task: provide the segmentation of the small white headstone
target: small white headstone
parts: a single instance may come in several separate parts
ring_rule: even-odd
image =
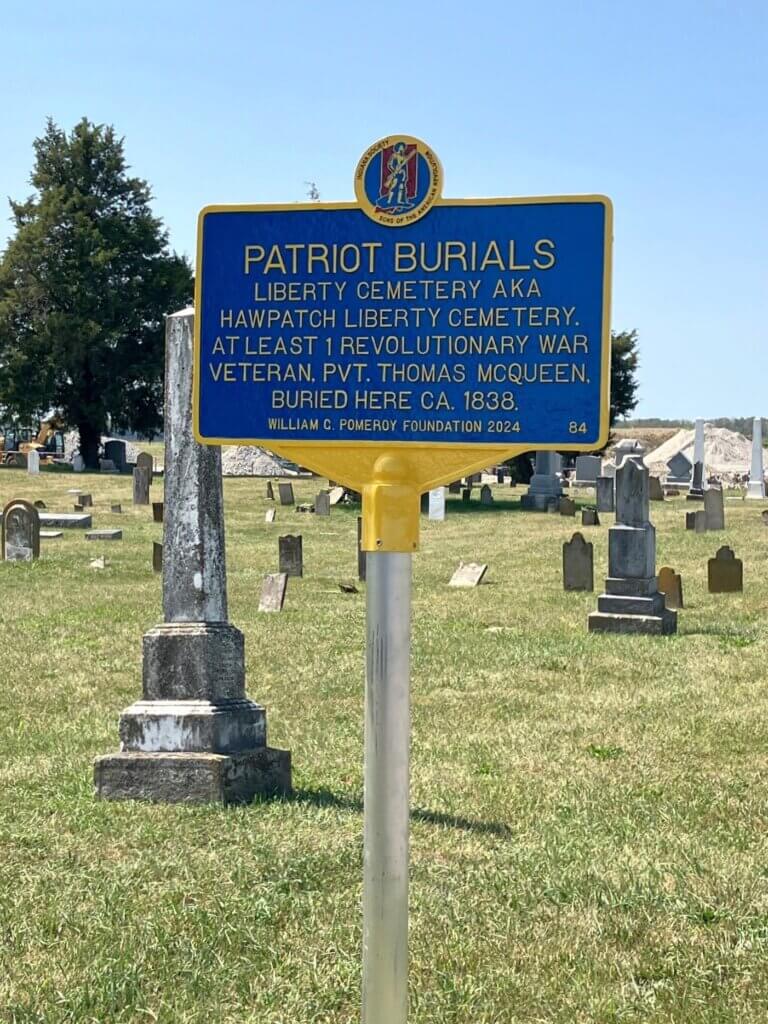
[[[442,521],[445,519],[445,487],[440,487],[429,491],[429,512],[428,516],[429,520]]]
[[[30,450],[27,455],[27,469],[29,474],[38,474],[40,470],[40,458],[39,453],[35,450]]]
[[[76,454],[73,458],[72,463],[73,471],[79,473],[85,471],[85,463],[83,458],[80,454]]]

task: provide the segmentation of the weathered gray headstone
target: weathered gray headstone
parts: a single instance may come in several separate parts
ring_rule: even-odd
[[[295,503],[293,487],[290,482],[286,483],[280,482],[278,486],[280,501],[281,506],[290,506]]]
[[[247,802],[255,795],[291,792],[290,753],[267,747],[266,710],[245,697],[244,636],[228,622],[220,447],[197,445],[192,432],[192,375],[194,316],[191,308],[166,318],[165,507],[163,562],[163,622],[144,636],[143,698],[123,712],[120,721],[121,752],[97,759],[94,766],[95,793],[102,798],[121,799],[143,798],[164,802]]]
[[[743,588],[743,564],[741,560],[735,558],[733,550],[727,546],[723,546],[717,552],[714,558],[708,559],[708,589],[710,593],[742,592]]]
[[[558,508],[560,516],[566,516],[571,517],[575,516],[576,510],[576,505],[574,499],[564,498],[560,498]]]
[[[582,526],[599,526],[600,522],[597,508],[582,508],[581,522]]]
[[[40,470],[40,456],[37,450],[32,450],[27,453],[27,469],[28,473],[34,475],[39,474]]]
[[[267,574],[264,578],[258,612],[278,612],[282,610],[285,598],[288,577],[285,572]]]
[[[665,566],[659,570],[658,579],[658,587],[660,592],[664,594],[665,598],[665,604],[668,609],[677,610],[683,608],[683,596],[681,575],[675,572],[673,568]]]
[[[276,516],[276,509],[271,508],[266,511],[265,516],[265,522],[270,524],[275,522]]]
[[[601,476],[596,479],[596,500],[598,512],[613,512],[615,507],[614,495],[615,477]]]
[[[366,566],[367,568],[366,558],[367,552],[362,549],[362,517],[357,517],[357,549],[358,571],[358,577],[360,581],[366,581]]]
[[[164,502],[152,502],[153,521],[156,523],[163,523],[164,515]]]
[[[561,470],[562,460],[558,452],[540,450],[535,453],[535,471],[530,481],[528,491],[521,499],[521,507],[528,510],[545,511],[552,499],[559,499],[562,494],[562,483],[558,474]]]
[[[695,533],[703,533],[707,532],[707,521],[706,512],[703,510],[697,510],[694,514],[694,529]]]
[[[721,530],[725,529],[724,503],[724,497],[722,489],[711,485],[704,493],[704,511],[706,519],[706,530]]]
[[[563,543],[563,585],[565,591],[593,591],[594,587],[593,578],[593,544],[585,541],[581,533],[576,532],[570,541]]]
[[[493,495],[490,486],[486,484],[481,487],[480,496],[481,505],[488,506],[494,503]]]
[[[117,541],[123,539],[122,530],[118,529],[101,529],[86,532],[85,537],[87,541]]]
[[[144,452],[140,452],[137,457],[136,462],[136,467],[148,470],[149,476],[149,481],[151,486],[154,473],[154,458],[150,453]]]
[[[74,513],[40,512],[40,519],[41,526],[52,528],[74,528],[87,529],[92,526],[92,515],[88,513]]]
[[[575,467],[575,477],[574,481],[576,485],[585,485],[589,486],[594,485],[601,472],[602,461],[600,456],[587,455],[577,456]]]
[[[694,530],[696,522],[696,511],[685,512],[685,520],[686,530]]]
[[[766,496],[766,492],[764,476],[762,434],[762,420],[759,416],[753,419],[753,430],[750,475],[746,495],[747,499],[763,500]]]
[[[77,452],[72,459],[72,465],[74,473],[79,473],[84,472],[85,468],[85,461],[83,457]]]
[[[649,500],[654,501],[664,501],[664,493],[660,478],[653,476],[649,476]]]
[[[32,561],[39,558],[40,550],[40,516],[38,510],[29,502],[18,499],[8,503],[3,510],[3,516],[0,544],[3,561]]]
[[[149,469],[146,467],[140,467],[137,465],[133,471],[133,505],[150,505],[150,486],[151,478]]]
[[[290,576],[303,577],[303,547],[301,535],[286,535],[279,537],[279,571]]]
[[[649,474],[647,468],[633,459],[626,459],[616,473],[616,525],[609,529],[609,572],[604,593],[598,597],[598,610],[589,615],[589,630],[624,633],[670,634],[677,630],[677,613],[666,608],[664,598],[658,589],[655,565],[655,530],[649,519]]]
[[[267,481],[266,486],[266,498],[269,500],[274,500],[274,492],[273,485],[271,481]]]
[[[321,516],[329,516],[331,507],[330,504],[330,494],[326,491],[320,491],[315,498],[315,514]]]
[[[153,542],[153,572],[162,573],[163,559],[163,544],[160,542]]]
[[[429,519],[433,521],[444,521],[445,517],[445,496],[446,492],[444,487],[440,487],[429,491]]]
[[[463,588],[479,586],[488,568],[487,564],[471,563],[460,562],[449,582],[449,586]]]

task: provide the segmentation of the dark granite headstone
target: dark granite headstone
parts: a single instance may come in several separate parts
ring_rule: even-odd
[[[156,523],[162,523],[164,516],[164,502],[152,502],[153,520]]]
[[[303,548],[301,535],[287,535],[279,538],[279,571],[290,576],[303,577]]]
[[[160,573],[162,572],[163,557],[163,546],[162,542],[153,542],[153,557],[152,561],[153,565],[153,571]]]
[[[269,500],[274,500],[274,492],[273,485],[271,481],[267,481],[266,486],[266,498]]]
[[[686,512],[685,516],[685,520],[686,530],[694,530],[696,521],[696,514],[695,510],[690,512]]]
[[[615,482],[614,477],[601,476],[596,479],[596,500],[598,512],[613,512],[615,508],[614,492]]]
[[[708,559],[708,589],[710,593],[741,592],[743,588],[743,564],[741,560],[735,558],[733,550],[727,546],[723,546],[717,552],[714,558]]]
[[[563,583],[565,591],[593,591],[594,587],[593,576],[593,544],[586,542],[582,534],[577,532],[569,542],[563,543]]]
[[[575,501],[568,498],[560,498],[558,508],[560,516],[567,516],[571,517],[575,516],[576,508]]]
[[[105,459],[111,461],[119,472],[125,472],[127,463],[126,442],[119,440],[108,440],[104,446],[104,453]]]

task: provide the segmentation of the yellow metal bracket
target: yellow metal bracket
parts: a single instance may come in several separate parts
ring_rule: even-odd
[[[373,465],[373,481],[364,485],[362,492],[363,508],[362,550],[374,552],[412,552],[418,549],[419,536],[420,492],[414,481],[408,481],[408,461],[396,454],[380,456]]]

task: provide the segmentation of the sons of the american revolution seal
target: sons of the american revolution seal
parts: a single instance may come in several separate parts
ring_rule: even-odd
[[[355,172],[355,193],[362,210],[373,220],[383,225],[394,227],[406,226],[422,218],[441,195],[443,178],[441,165],[433,151],[423,141],[408,135],[392,135],[373,144],[360,159]]]

